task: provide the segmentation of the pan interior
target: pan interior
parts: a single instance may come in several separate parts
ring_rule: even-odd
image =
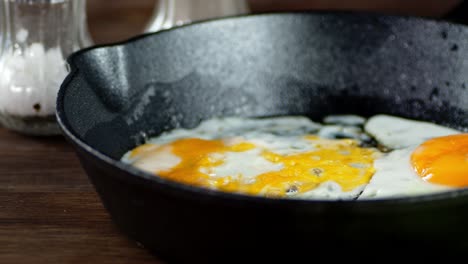
[[[468,31],[462,26],[416,19],[393,17],[383,17],[365,14],[282,14],[251,16],[200,23],[139,38],[120,45],[101,47],[78,53],[69,60],[74,73],[63,89],[63,115],[70,130],[91,147],[116,160],[130,149],[143,142],[146,138],[177,127],[191,128],[208,118],[224,116],[256,117],[290,115],[304,115],[318,121],[329,114],[355,114],[367,117],[382,113],[429,121],[459,129],[468,129],[468,88],[467,40]]]

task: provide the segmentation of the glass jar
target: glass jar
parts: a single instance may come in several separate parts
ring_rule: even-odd
[[[55,118],[56,95],[60,86],[67,74],[66,59],[69,54],[91,44],[86,21],[86,0],[0,0],[0,123],[5,127],[25,134],[36,135],[54,135],[60,133]]]
[[[200,20],[243,14],[245,14],[249,12],[248,4],[246,0],[159,0],[157,4],[151,21],[146,27],[145,32],[153,32],[173,27]]]

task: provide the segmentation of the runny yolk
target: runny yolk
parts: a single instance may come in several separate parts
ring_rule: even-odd
[[[283,169],[262,174],[257,177],[256,181],[250,189],[250,193],[256,194],[268,187],[266,191],[270,193],[274,196],[282,196],[284,189],[293,187],[298,193],[302,193],[316,189],[322,182],[332,181],[339,184],[343,191],[350,191],[364,184],[368,183],[375,172],[373,165],[376,151],[372,149],[358,147],[357,141],[348,139],[335,140],[322,139],[316,136],[307,136],[305,137],[315,148],[315,150],[302,153],[286,155],[281,155],[268,151],[263,152],[263,157],[269,161],[283,164]]]
[[[285,154],[278,154],[265,147],[261,148],[249,142],[240,142],[228,144],[222,140],[207,140],[195,138],[180,139],[159,148],[152,147],[148,144],[135,149],[131,154],[131,158],[145,158],[137,156],[144,154],[150,157],[147,152],[156,152],[162,149],[170,149],[172,154],[178,157],[181,161],[170,170],[153,172],[162,177],[187,184],[226,191],[273,197],[279,197],[286,196],[288,192],[303,193],[315,189],[322,183],[328,181],[336,182],[341,186],[343,191],[350,191],[369,182],[375,171],[372,163],[378,152],[373,149],[359,147],[356,141],[347,139],[339,140],[328,140],[313,136],[306,136],[305,140],[313,146],[313,150],[304,152]],[[260,149],[259,156],[271,163],[281,165],[279,170],[272,170],[255,176],[254,180],[250,179],[246,181],[243,175],[215,176],[203,173],[203,168],[213,168],[224,164],[223,154],[230,152],[245,152],[254,149]]]
[[[412,154],[411,159],[411,163],[417,174],[425,180],[432,183],[455,187],[468,187],[468,134],[457,134],[459,135],[454,135],[430,139],[419,146]]]
[[[231,181],[230,177],[224,178],[214,178],[201,172],[200,169],[204,167],[215,167],[223,164],[223,160],[214,158],[212,154],[217,153],[221,154],[228,151],[235,152],[240,152],[247,151],[255,147],[252,143],[244,142],[230,146],[226,146],[222,140],[207,140],[195,138],[188,138],[186,139],[180,139],[169,144],[172,150],[172,153],[181,159],[180,163],[170,171],[166,171],[156,172],[160,175],[169,179],[188,184],[207,187],[217,187],[222,185],[227,188],[236,189],[237,187],[237,183]]]

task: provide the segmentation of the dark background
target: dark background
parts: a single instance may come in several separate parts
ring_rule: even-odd
[[[411,15],[440,18],[445,16],[458,5],[463,1],[459,0],[363,0],[254,0],[249,0],[251,10],[256,13],[283,10],[327,9],[364,10],[382,12],[392,14]],[[90,31],[96,43],[104,43],[122,40],[142,32],[144,27],[151,17],[156,0],[115,0],[111,1],[99,0],[88,0],[88,18]],[[458,17],[463,14],[457,14]]]

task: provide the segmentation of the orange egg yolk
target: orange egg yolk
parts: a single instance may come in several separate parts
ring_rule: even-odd
[[[459,135],[454,135],[430,139],[419,146],[412,154],[411,159],[411,163],[417,174],[425,180],[432,183],[455,187],[468,187],[468,134],[457,134]]]
[[[338,183],[344,191],[350,191],[369,182],[375,171],[373,163],[378,151],[372,149],[359,147],[356,141],[347,139],[339,140],[322,139],[315,136],[305,136],[306,141],[313,146],[313,150],[305,152],[288,154],[279,154],[267,148],[262,148],[260,156],[271,163],[276,164],[281,164],[281,170],[273,170],[255,176],[253,181],[243,181],[243,175],[233,175],[221,177],[214,177],[202,172],[202,168],[212,168],[221,165],[226,161],[214,158],[215,154],[220,154],[228,152],[245,152],[259,147],[249,142],[242,142],[234,144],[229,144],[222,140],[207,140],[195,138],[190,138],[178,140],[164,146],[144,145],[134,150],[130,156],[134,158],[144,152],[170,148],[173,155],[177,156],[181,161],[170,170],[153,172],[165,178],[192,185],[231,192],[235,192],[272,197],[282,197],[292,190],[296,193],[304,193],[314,189],[324,182],[331,181]]]

